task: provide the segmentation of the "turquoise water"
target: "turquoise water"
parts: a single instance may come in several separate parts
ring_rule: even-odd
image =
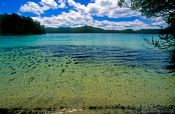
[[[86,46],[114,46],[124,48],[143,49],[144,49],[149,46],[144,42],[144,38],[152,38],[152,36],[153,36],[157,39],[158,35],[154,35],[135,34],[46,34],[44,35],[39,35],[21,36],[0,36],[0,47],[11,47],[30,46],[34,46],[53,45],[65,45]],[[144,46],[142,45],[143,43],[144,45]]]
[[[122,64],[126,63],[127,65],[138,66],[146,67],[152,69],[152,68],[159,72],[163,71],[164,72],[169,64],[170,58],[168,53],[161,50],[156,49],[146,43],[145,44],[144,38],[152,39],[150,38],[154,37],[156,40],[158,37],[158,35],[154,35],[134,34],[46,34],[45,35],[41,35],[19,36],[0,36],[0,48],[13,48],[17,49],[18,47],[35,48],[41,49],[43,51],[47,51],[52,52],[54,56],[66,56],[66,55],[70,56],[79,60],[86,60],[93,61],[97,60],[110,61],[117,64]],[[75,56],[78,54],[80,56]]]
[[[130,105],[144,106],[161,105],[166,106],[175,105],[175,83],[175,77],[166,67],[171,64],[170,61],[170,56],[168,52],[153,48],[149,45],[145,43],[144,38],[150,38],[154,37],[158,39],[158,35],[128,34],[47,34],[43,35],[15,36],[0,36],[0,108],[69,108],[79,108],[97,105],[98,106],[114,105],[119,104],[127,106]]]

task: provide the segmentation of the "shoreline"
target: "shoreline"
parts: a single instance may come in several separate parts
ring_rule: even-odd
[[[125,106],[118,104],[119,105],[115,105],[99,106],[90,106],[79,108],[78,109],[71,107],[73,108],[68,108],[60,107],[59,109],[57,108],[36,108],[32,109],[22,108],[10,108],[12,109],[4,108],[0,108],[0,114],[12,114],[10,113],[17,114],[21,113],[28,114],[39,114],[37,113],[44,114],[65,114],[70,113],[87,114],[96,114],[104,112],[110,112],[110,114],[115,114],[117,112],[127,113],[131,114],[138,113],[136,114],[147,113],[175,113],[175,105],[164,106],[162,105],[157,105],[139,106]]]

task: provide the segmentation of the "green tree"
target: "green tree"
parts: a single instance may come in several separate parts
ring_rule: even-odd
[[[41,26],[39,22],[33,20],[32,18],[28,17],[21,16],[14,13],[10,14],[0,14],[0,34],[4,35],[11,34],[40,34],[45,33],[45,31],[44,26]]]
[[[130,0],[130,4],[126,6],[130,6],[131,9],[134,10],[141,12],[142,15],[148,17],[148,18],[153,17],[160,17],[164,19],[168,25],[168,27],[162,30],[162,32],[160,34],[160,39],[158,40],[150,40],[146,39],[146,42],[152,44],[156,47],[163,49],[166,49],[174,51],[175,49],[175,0]],[[119,6],[123,6],[124,5],[128,3],[124,1],[126,0],[119,0],[118,4]]]

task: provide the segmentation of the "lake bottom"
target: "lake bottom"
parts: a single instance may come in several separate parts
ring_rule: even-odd
[[[148,61],[144,62],[148,58],[139,59],[137,55],[141,50],[124,50],[116,48],[107,48],[105,47],[101,48],[97,47],[93,48],[77,46],[42,46],[40,47],[30,47],[8,48],[0,48],[0,97],[0,108],[6,111],[15,111],[22,110],[39,111],[44,112],[41,110],[59,110],[52,113],[60,112],[71,113],[100,113],[116,113],[116,111],[127,113],[128,110],[130,113],[141,112],[154,112],[156,111],[174,112],[175,98],[175,79],[174,74],[168,73],[167,72],[163,73],[156,69],[164,68],[160,65],[156,66],[150,65]],[[123,60],[119,60],[120,56],[124,58]],[[163,58],[159,58],[161,64]]]

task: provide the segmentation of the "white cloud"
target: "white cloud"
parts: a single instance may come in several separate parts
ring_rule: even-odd
[[[59,5],[57,6],[60,8],[65,8],[66,7],[66,3],[65,5],[66,1],[64,0],[58,0]]]
[[[156,17],[158,18],[153,18],[152,21],[154,21],[150,24],[153,26],[157,26],[162,27],[164,28],[168,26],[168,24],[164,21],[166,20],[164,20],[160,17]]]
[[[55,0],[40,0],[42,1],[38,3],[38,4],[34,2],[28,2],[22,6],[20,7],[20,11],[23,12],[29,12],[33,13],[37,15],[43,14],[45,10],[46,11],[50,9],[51,9],[65,8],[66,7],[65,2],[65,0],[58,0],[56,3]]]
[[[58,4],[53,0],[41,0],[40,4],[43,4],[41,5],[46,6],[50,8],[54,8],[53,9],[58,7]]]
[[[89,13],[93,15],[99,16],[101,17],[106,16],[110,18],[115,18],[126,17],[137,16],[141,14],[138,12],[133,11],[129,8],[126,6],[125,6],[121,8],[119,7],[117,3],[118,3],[118,0],[95,0],[95,1],[90,3],[86,6],[79,3],[77,3],[73,0],[68,0],[69,5],[74,7],[76,10],[81,11],[84,13]]]
[[[20,7],[20,11],[23,12],[31,12],[38,15],[43,13],[44,11],[44,9],[40,6],[34,2],[27,2],[27,3]]]
[[[67,12],[62,12],[62,13],[56,16],[46,17],[34,17],[32,18],[38,21],[42,23],[40,24],[46,25],[44,26],[55,27],[67,26],[71,27],[80,26],[87,24],[89,24],[87,23],[91,21],[94,19],[90,16],[92,15],[84,14],[83,14],[79,12],[73,11],[75,10],[70,10],[70,12],[66,13]]]
[[[72,10],[68,13],[64,12],[56,16],[46,17],[33,17],[33,19],[38,21],[42,24],[48,27],[74,27],[87,25],[101,28],[111,30],[115,30],[132,29],[136,30],[141,29],[155,29],[160,28],[159,25],[153,25],[149,24],[137,19],[133,21],[117,21],[119,22],[104,20],[102,21],[96,20],[89,14],[85,14],[80,11],[79,12]]]
[[[66,1],[70,6],[74,7],[67,12],[63,12],[60,14],[55,16],[47,17],[40,17],[42,16],[37,17],[33,17],[33,19],[38,20],[42,24],[48,27],[74,27],[79,26],[88,25],[105,29],[117,30],[130,29],[136,29],[134,30],[141,29],[153,29],[160,28],[160,26],[165,25],[165,23],[162,18],[148,19],[151,21],[147,23],[146,22],[142,20],[145,20],[145,18],[141,16],[142,15],[138,12],[133,11],[127,7],[127,4],[125,7],[121,8],[117,5],[118,0],[94,0],[88,4],[84,5],[80,3],[78,3],[73,0],[45,0],[41,0],[38,4],[33,2],[29,2],[20,7],[21,12],[32,12],[35,14],[39,15],[44,13],[44,11],[51,9],[55,9],[69,7],[67,6],[66,5]],[[117,18],[126,17],[130,18],[134,16],[137,16],[141,18],[141,20],[136,19],[132,21],[117,21],[119,22],[105,20],[101,21],[97,20],[93,18],[95,16],[102,17],[106,16],[109,18]],[[128,6],[129,4],[129,0],[128,1]]]
[[[95,23],[94,23],[96,27],[100,27],[104,29],[111,30],[117,30],[132,29],[137,30],[141,29],[156,28],[157,28],[156,26],[152,27],[152,26],[141,21],[137,19],[133,21],[118,21],[120,22],[110,21],[105,20],[103,21],[95,21]]]

